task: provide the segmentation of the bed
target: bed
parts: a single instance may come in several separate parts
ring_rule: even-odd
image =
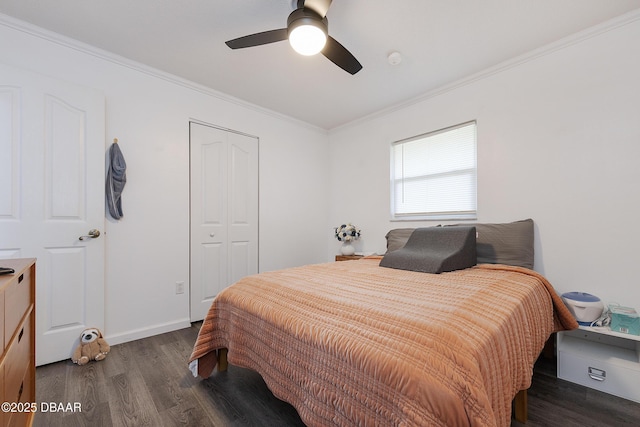
[[[370,256],[359,260],[311,265],[248,276],[221,292],[214,301],[202,325],[190,359],[190,367],[195,374],[207,379],[216,366],[225,370],[226,362],[258,371],[275,396],[292,404],[307,426],[395,425],[400,426],[510,426],[512,401],[518,392],[530,386],[534,363],[552,332],[576,328],[577,324],[548,281],[530,268],[514,264],[475,262],[504,260],[505,236],[484,248],[482,228],[474,241],[474,265],[437,274],[409,269],[380,266],[390,254],[408,247],[414,231],[402,230],[397,232],[408,237],[398,243],[395,235],[387,235],[388,249],[384,256]],[[525,225],[531,233],[524,252],[531,255],[524,264],[532,266],[532,222]]]

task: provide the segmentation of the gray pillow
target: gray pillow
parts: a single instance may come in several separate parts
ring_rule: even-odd
[[[477,263],[503,264],[518,266],[533,269],[534,261],[534,224],[532,218],[509,223],[459,224],[454,226],[468,226],[475,225],[477,233]],[[401,248],[408,239],[411,229],[393,229],[387,235],[387,253]]]
[[[403,248],[385,254],[379,265],[384,267],[438,274],[443,272],[447,272],[466,268],[476,265],[476,232],[475,227],[438,227],[418,228],[413,231]]]
[[[388,232],[385,236],[387,243],[387,249],[386,253],[403,248],[411,234],[416,228],[402,228],[400,229],[393,229]]]
[[[533,269],[534,261],[534,224],[532,219],[524,220],[503,224],[493,224],[489,223],[476,225],[477,235],[477,241],[478,263],[504,264],[518,266]]]

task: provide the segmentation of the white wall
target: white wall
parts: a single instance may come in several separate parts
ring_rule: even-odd
[[[0,16],[0,50],[2,62],[101,90],[106,95],[106,146],[117,136],[128,164],[128,182],[123,195],[125,218],[119,222],[106,222],[106,335],[113,344],[188,325],[188,295],[175,295],[175,280],[189,280],[188,121],[193,118],[260,137],[260,271],[331,260],[340,247],[331,235],[331,227],[351,220],[365,232],[356,249],[364,251],[384,251],[384,234],[391,228],[433,225],[428,222],[401,223],[389,221],[389,144],[393,141],[473,119],[478,121],[478,148],[479,220],[483,222],[509,221],[530,217],[536,222],[536,269],[546,275],[559,291],[582,290],[640,308],[640,293],[635,266],[640,231],[633,225],[640,212],[640,199],[635,185],[640,181],[640,101],[640,51],[640,22],[636,20],[562,44],[470,79],[408,105],[335,130],[331,134],[208,91],[107,54]]]
[[[640,277],[637,260],[640,256],[640,228],[635,224],[640,216],[640,56],[640,14],[614,21],[458,83],[443,91],[396,110],[382,113],[333,131],[330,135],[332,176],[329,218],[333,226],[349,220],[362,228],[363,236],[357,249],[363,251],[385,251],[384,233],[393,228],[436,225],[432,222],[389,222],[389,145],[394,141],[471,120],[478,120],[478,216],[480,222],[505,222],[531,217],[536,223],[536,269],[547,276],[559,292],[578,290],[594,293],[606,301],[640,308]],[[328,259],[338,252],[339,244],[328,236]]]
[[[123,195],[124,218],[120,221],[106,221],[106,293],[105,297],[106,321],[104,332],[112,344],[155,334],[189,325],[188,294],[175,295],[175,281],[189,281],[189,119],[195,119],[260,137],[260,225],[259,262],[261,271],[323,261],[326,256],[326,236],[328,187],[325,179],[328,160],[327,132],[231,99],[169,76],[0,15],[0,61],[76,84],[100,89],[106,96],[106,132],[105,149],[117,137],[127,163],[127,182]]]

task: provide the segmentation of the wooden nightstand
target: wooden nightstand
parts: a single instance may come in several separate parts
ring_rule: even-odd
[[[362,255],[336,255],[335,257],[335,261],[342,261],[355,260],[359,259],[363,257]]]

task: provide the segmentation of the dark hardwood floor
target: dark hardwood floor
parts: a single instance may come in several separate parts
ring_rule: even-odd
[[[200,325],[196,324],[190,328],[119,345],[115,345],[105,360],[80,366],[64,361],[40,367],[36,369],[37,398],[39,407],[55,407],[58,411],[38,412],[35,417],[34,426],[154,426],[304,426],[294,408],[274,397],[258,374],[252,371],[231,366],[227,372],[214,374],[208,381],[193,378],[186,365]],[[555,378],[554,360],[543,360],[536,367],[532,387],[529,391],[529,420],[525,426],[640,426],[640,404],[621,399],[567,382]],[[73,411],[74,404],[81,406],[81,411]],[[514,421],[511,427],[524,426]]]

